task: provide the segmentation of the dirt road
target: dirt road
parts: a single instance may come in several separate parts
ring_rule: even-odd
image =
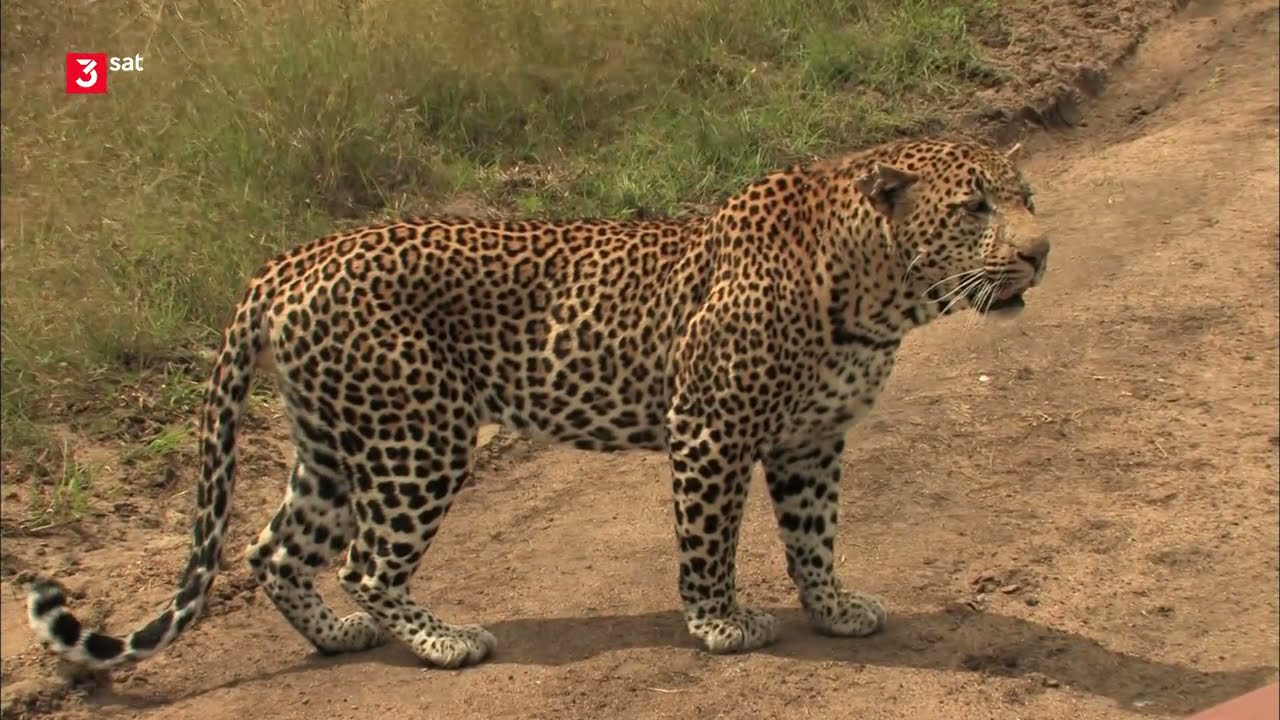
[[[884,596],[893,614],[888,632],[865,641],[816,637],[796,610],[772,520],[757,479],[739,561],[743,601],[776,609],[786,622],[784,640],[762,653],[716,658],[695,649],[679,618],[666,467],[656,454],[599,455],[516,445],[486,459],[475,486],[465,491],[415,582],[415,593],[449,620],[486,623],[503,644],[492,662],[462,671],[424,671],[402,646],[335,659],[318,659],[251,585],[239,561],[223,578],[206,619],[164,655],[117,677],[114,688],[77,701],[50,690],[48,665],[34,648],[11,586],[3,601],[3,659],[10,714],[162,718],[773,718],[1178,718],[1276,678],[1280,553],[1277,523],[1278,311],[1278,7],[1274,0],[1193,4],[1152,34],[1100,100],[1085,109],[1086,126],[1034,138],[1025,165],[1055,244],[1047,281],[1017,321],[946,320],[911,337],[882,406],[852,436],[842,517],[839,570],[849,584]],[[77,568],[72,586],[112,610],[111,627],[128,627],[165,598],[187,541],[180,528],[189,498],[175,495],[149,529],[142,521],[86,550],[67,540],[5,544],[33,566]],[[282,490],[284,451],[272,433],[256,428],[245,465],[272,473],[242,478],[236,513],[238,546],[266,520]],[[346,599],[329,576],[325,596],[346,609]]]

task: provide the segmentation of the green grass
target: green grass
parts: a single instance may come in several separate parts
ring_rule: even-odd
[[[31,424],[66,411],[65,398],[96,391],[95,376],[156,367],[214,339],[254,266],[279,249],[347,222],[445,208],[484,208],[521,215],[627,215],[681,213],[715,200],[750,178],[791,160],[877,140],[993,77],[967,35],[972,24],[992,21],[994,0],[477,0],[294,2],[184,0],[87,3],[11,0],[3,8],[2,198],[3,282],[3,422]],[[142,74],[111,74],[108,96],[64,96],[61,53],[72,49],[145,56]],[[186,406],[199,396],[190,385],[174,386],[168,403]]]
[[[124,452],[123,461],[127,463],[144,463],[162,460],[179,451],[183,443],[188,440],[190,432],[186,424],[167,427],[153,436],[146,443]]]
[[[69,442],[64,439],[61,444],[57,469],[52,483],[44,485],[36,501],[28,506],[27,515],[21,529],[27,532],[34,532],[77,521],[90,510],[91,500],[90,494],[95,468],[75,460]]]

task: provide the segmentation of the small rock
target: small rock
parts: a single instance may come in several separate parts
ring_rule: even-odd
[[[999,591],[1004,594],[1012,594],[1016,593],[1021,590],[1021,585],[1014,583],[1016,584],[1011,584],[1005,585],[999,588]]]
[[[978,594],[988,593],[998,588],[1003,584],[1001,580],[992,574],[982,574],[970,582]]]
[[[1039,602],[1038,598],[1034,597],[1026,597],[1023,602],[1028,606],[1033,607],[1038,606]]]
[[[991,378],[987,375],[983,374],[978,376],[978,381],[981,383],[985,383],[989,382]]]
[[[975,597],[960,598],[948,604],[946,609],[948,613],[957,614],[969,614],[983,611],[983,603],[981,598]]]

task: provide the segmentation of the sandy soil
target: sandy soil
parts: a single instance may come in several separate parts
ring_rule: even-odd
[[[1153,30],[1098,100],[1083,100],[1065,128],[1030,138],[1026,169],[1038,188],[1037,205],[1056,242],[1048,280],[1017,321],[946,320],[911,337],[883,404],[850,438],[839,569],[849,583],[885,597],[893,613],[889,631],[866,640],[834,640],[812,634],[796,609],[769,511],[757,484],[739,558],[743,601],[775,609],[787,624],[779,644],[748,656],[712,657],[695,648],[679,620],[666,463],[654,454],[596,455],[499,437],[485,448],[476,484],[465,491],[415,582],[416,595],[451,620],[486,623],[503,644],[492,662],[460,671],[423,670],[402,646],[328,660],[315,656],[252,585],[238,557],[219,581],[208,615],[170,650],[88,696],[66,690],[26,629],[17,582],[24,570],[56,571],[80,597],[76,608],[114,628],[130,627],[164,600],[185,551],[191,467],[162,485],[136,478],[107,515],[71,531],[5,538],[1,649],[5,717],[272,718],[600,718],[605,717],[1072,718],[1182,717],[1277,678],[1280,547],[1277,501],[1280,395],[1278,288],[1278,20],[1276,0],[1196,1]],[[282,491],[287,451],[275,419],[261,412],[245,446],[232,547],[241,548],[270,515]],[[323,591],[335,605],[350,607],[330,573]],[[1113,3],[1138,14],[1141,2]]]

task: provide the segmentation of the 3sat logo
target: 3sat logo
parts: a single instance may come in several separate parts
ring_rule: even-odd
[[[107,94],[108,72],[141,72],[143,68],[143,57],[139,55],[128,57],[110,57],[104,53],[67,53],[65,63],[65,85],[67,94]]]

